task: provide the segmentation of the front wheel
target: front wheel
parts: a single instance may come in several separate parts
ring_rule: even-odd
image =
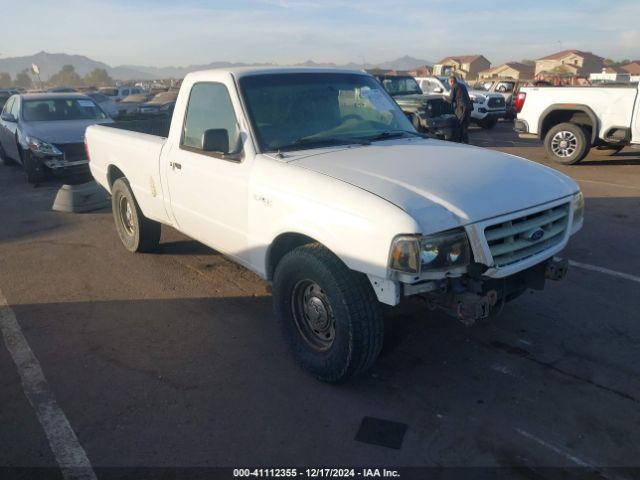
[[[275,314],[281,324],[284,335],[297,361],[308,371],[320,380],[328,382],[339,382],[365,371],[374,363],[382,347],[384,329],[381,308],[366,276],[351,270],[337,257],[319,244],[310,244],[298,248],[285,255],[276,268],[273,285],[273,297]]]
[[[21,159],[25,177],[27,183],[32,184],[36,184],[40,183],[44,181],[46,177],[45,168],[43,164],[33,157],[29,151],[24,152],[20,152]]]
[[[478,124],[481,128],[486,129],[493,129],[496,125],[498,121],[499,120],[495,117],[486,117],[478,122]]]
[[[561,123],[550,129],[545,136],[544,143],[545,150],[549,158],[554,161],[561,164],[574,164],[579,162],[588,154],[590,146],[587,141],[587,136],[584,129],[579,125],[571,123]]]
[[[125,248],[131,252],[150,252],[156,250],[159,244],[161,232],[161,224],[145,217],[136,201],[128,181],[124,178],[119,178],[114,183],[112,189],[112,210],[117,232]]]

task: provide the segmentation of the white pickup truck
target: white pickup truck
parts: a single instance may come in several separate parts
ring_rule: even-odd
[[[575,164],[584,159],[591,148],[606,149],[616,152],[630,144],[640,144],[640,106],[639,86],[636,82],[627,86],[591,87],[522,87],[515,100],[515,108],[517,115],[515,129],[522,138],[534,137],[543,140],[548,159],[564,164]]]
[[[383,338],[382,304],[395,305],[408,296],[423,300],[430,307],[441,307],[468,324],[530,288],[542,288],[546,279],[561,279],[567,263],[554,257],[583,224],[583,197],[576,183],[563,174],[527,160],[494,151],[430,139],[418,134],[400,108],[373,77],[363,72],[323,69],[254,69],[208,70],[185,76],[168,133],[165,137],[99,126],[88,128],[85,139],[93,177],[111,193],[116,230],[128,251],[153,251],[159,244],[161,224],[171,226],[221,252],[271,283],[275,314],[298,362],[320,379],[333,382],[343,380],[370,367],[380,351]]]

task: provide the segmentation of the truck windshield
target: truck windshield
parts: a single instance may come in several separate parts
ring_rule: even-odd
[[[398,95],[421,94],[423,93],[414,77],[404,77],[398,76],[396,77],[384,77],[381,81],[385,89],[393,96]]]
[[[25,121],[55,121],[103,119],[107,118],[106,114],[90,99],[74,98],[69,99],[61,98],[51,99],[26,100],[23,105],[23,117]]]
[[[394,136],[417,135],[411,123],[397,105],[372,76],[352,73],[313,73],[264,74],[240,78],[240,87],[261,151],[313,148],[334,144],[357,143],[387,139],[392,131]]]

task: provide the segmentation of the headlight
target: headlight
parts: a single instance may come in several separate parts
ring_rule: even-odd
[[[26,139],[29,150],[37,154],[46,155],[62,155],[63,153],[55,146],[49,143],[43,141],[35,137],[27,136]]]
[[[485,102],[486,99],[487,98],[482,95],[475,95],[472,99],[473,103],[477,103],[481,104]]]
[[[583,193],[580,191],[573,195],[573,233],[579,230],[582,225],[584,218],[584,198]]]
[[[389,268],[403,273],[418,274],[423,271],[440,271],[465,266],[470,263],[471,253],[468,239],[464,230],[458,229],[433,235],[424,236],[416,235],[402,235],[395,238],[391,247],[389,262]]]

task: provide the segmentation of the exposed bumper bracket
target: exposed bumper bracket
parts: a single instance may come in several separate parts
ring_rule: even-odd
[[[554,257],[547,262],[545,273],[545,278],[550,280],[557,281],[561,280],[565,278],[568,271],[568,260]]]

